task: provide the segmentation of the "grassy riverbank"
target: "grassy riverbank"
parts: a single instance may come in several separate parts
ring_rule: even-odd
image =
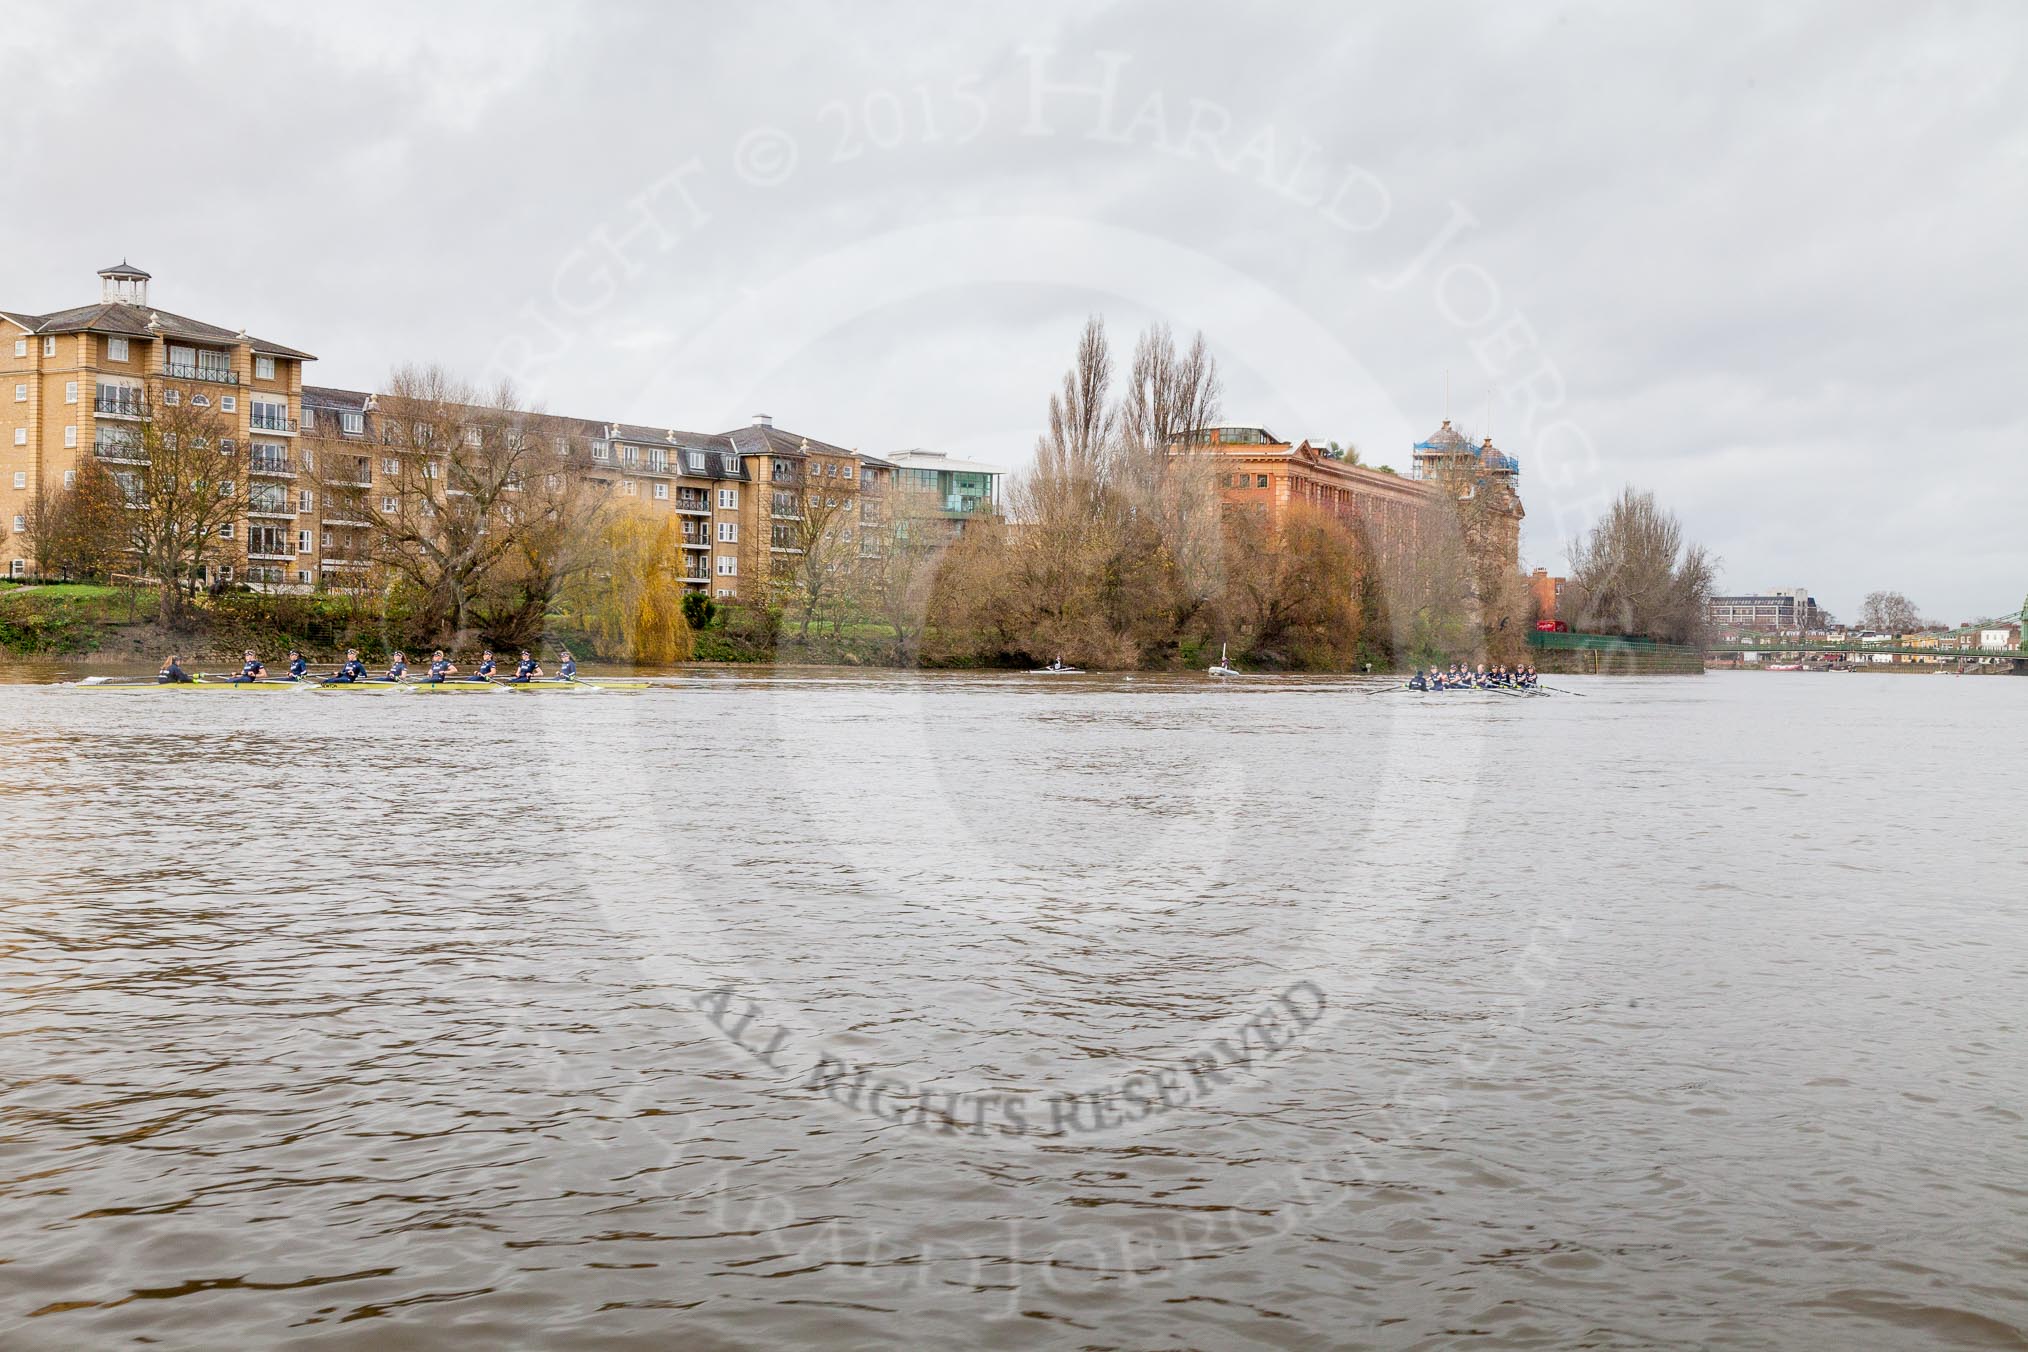
[[[396,647],[416,648],[416,640],[361,599],[332,595],[273,595],[238,593],[194,598],[183,623],[171,626],[159,620],[160,596],[153,588],[76,583],[0,584],[0,653],[15,658],[56,658],[88,665],[157,662],[170,651],[198,661],[229,662],[248,646],[273,659],[294,647],[317,663],[334,661],[354,647],[369,661],[381,660]],[[721,607],[692,637],[691,661],[730,665],[796,665],[865,668],[896,667],[898,651],[892,628],[875,622],[812,625],[808,629],[738,607]],[[1527,654],[1543,671],[1607,674],[1687,674],[1703,670],[1702,657],[1693,650],[1585,635],[1536,636]],[[1034,664],[1017,654],[987,656],[987,644],[932,644],[909,666],[982,669],[1021,668]],[[1140,669],[1199,672],[1219,656],[1220,644],[1212,635],[1186,639]],[[627,662],[630,654],[610,651],[562,617],[553,615],[545,646],[567,645],[583,659]],[[1234,650],[1231,657],[1243,669],[1261,673],[1315,669],[1286,662],[1273,653]],[[1361,648],[1351,671],[1403,670],[1382,650]]]
[[[164,624],[160,619],[160,594],[156,589],[84,583],[0,585],[0,652],[16,658],[61,658],[86,662],[129,663],[143,659],[156,661],[172,650],[197,660],[229,659],[248,646],[272,655],[297,647],[316,659],[334,659],[350,646],[373,656],[383,655],[393,644],[380,621],[361,605],[339,597],[236,594],[199,598],[192,603],[185,624]]]

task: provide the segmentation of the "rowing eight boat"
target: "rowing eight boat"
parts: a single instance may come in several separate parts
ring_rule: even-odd
[[[88,677],[76,683],[77,688],[129,692],[237,692],[250,694],[311,691],[346,692],[358,694],[419,694],[592,693],[609,690],[646,690],[650,684],[644,681],[538,679],[526,682],[489,681],[397,682],[381,679],[329,684],[318,681],[265,680],[250,682],[199,680],[163,684],[147,678],[120,678]]]

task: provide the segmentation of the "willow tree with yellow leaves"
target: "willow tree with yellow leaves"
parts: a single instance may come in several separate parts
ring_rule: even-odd
[[[568,586],[560,609],[566,619],[589,639],[601,655],[648,665],[665,665],[690,659],[694,649],[694,635],[682,612],[683,587],[677,573],[681,537],[673,517],[656,520],[640,512],[619,511],[603,524],[594,546],[591,564]]]

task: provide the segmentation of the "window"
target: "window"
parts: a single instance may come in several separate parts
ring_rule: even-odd
[[[296,575],[298,582],[304,584],[308,584],[312,581],[312,576],[309,570],[298,569]]]
[[[250,486],[249,509],[254,512],[279,514],[287,512],[287,495],[280,485],[270,483],[256,482]]]
[[[25,490],[27,486],[27,476],[25,472],[18,471],[13,474],[13,487],[18,490]]]
[[[24,337],[16,340],[14,346],[14,355],[18,358],[24,358],[28,355],[27,348],[27,341]]]
[[[173,388],[162,391],[163,402],[168,406],[177,406],[181,400],[180,392]]]
[[[123,337],[112,337],[107,340],[106,356],[108,361],[117,362],[126,362],[130,360],[130,340]]]
[[[363,412],[344,411],[339,414],[340,429],[343,434],[350,435],[363,435],[365,428]]]
[[[26,446],[28,441],[27,430],[25,427],[18,427],[14,429],[14,444],[17,446]]]
[[[44,357],[55,357],[57,350],[57,340],[55,336],[46,336],[44,339],[43,352]]]
[[[77,404],[78,384],[75,380],[65,383],[65,396],[64,403],[69,404]]]
[[[728,555],[719,555],[717,559],[717,575],[724,577],[737,576],[737,563],[736,556]]]
[[[736,509],[739,505],[737,489],[721,488],[718,492],[717,503],[720,508],[729,509]]]
[[[250,524],[247,539],[247,550],[249,555],[278,555],[285,556],[291,553],[285,532],[280,528],[268,525],[258,525]]]
[[[66,448],[75,448],[77,444],[77,429],[75,425],[66,425],[64,429],[63,443]]]
[[[667,500],[669,496],[669,485],[665,482],[656,482],[654,485],[654,497],[658,500]]]
[[[13,530],[18,533],[26,530],[26,519],[24,514],[15,514],[13,521]]]
[[[14,401],[18,403],[27,402],[28,385],[24,383],[17,383],[14,388]]]
[[[205,408],[210,407],[210,400],[208,396],[200,392],[192,395],[191,400],[191,406],[195,408]]]
[[[75,488],[76,470],[66,470],[63,474],[63,487],[67,490]]]
[[[1256,487],[1261,488],[1267,488],[1269,485],[1269,476],[1265,474],[1256,475]]]
[[[287,401],[255,397],[250,402],[250,421],[254,430],[261,431],[287,432],[291,430]],[[228,400],[232,396],[223,396]]]
[[[236,395],[221,395],[220,400],[220,407],[222,412],[236,412]]]
[[[468,426],[463,429],[463,441],[466,446],[472,448],[479,448],[482,444],[482,430],[475,426]]]
[[[310,553],[312,548],[312,533],[308,530],[297,530],[297,553],[301,555]]]
[[[234,527],[233,523],[224,523],[218,529],[218,534],[219,538],[229,540],[234,538]]]
[[[233,578],[234,570],[232,565],[222,565],[219,570],[219,577],[221,581],[230,582]]]
[[[599,463],[610,463],[611,453],[609,446],[601,443],[593,447],[593,459]]]
[[[275,378],[276,370],[274,357],[269,356],[256,356],[255,361],[255,374],[257,379],[271,380]]]
[[[840,475],[843,479],[850,480],[854,477],[854,466],[850,464],[846,464],[842,468]]]
[[[383,473],[391,476],[399,474],[400,468],[400,460],[393,458],[384,458],[382,464]]]
[[[691,450],[684,453],[684,459],[688,469],[693,472],[702,473],[705,467],[703,452]]]
[[[827,466],[826,472],[828,477],[836,478],[838,475],[838,467],[834,462]]]
[[[720,522],[718,526],[718,541],[724,543],[736,543],[738,539],[738,522]]]
[[[10,561],[10,575],[17,578],[25,575],[25,560],[17,558]],[[20,529],[24,527],[16,527]]]
[[[299,494],[299,512],[306,514],[312,512],[314,508],[314,494],[308,490],[301,490]]]
[[[394,513],[397,509],[397,499],[390,496],[383,496],[382,501],[382,511],[386,513]]]

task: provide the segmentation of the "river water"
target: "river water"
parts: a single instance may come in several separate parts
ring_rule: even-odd
[[[1546,698],[1377,695],[1361,680],[699,674],[638,695],[178,695],[0,686],[0,1347],[710,1348],[2006,1347],[2028,1342],[2028,915],[2023,915],[2028,680],[1833,675],[1584,680]]]

